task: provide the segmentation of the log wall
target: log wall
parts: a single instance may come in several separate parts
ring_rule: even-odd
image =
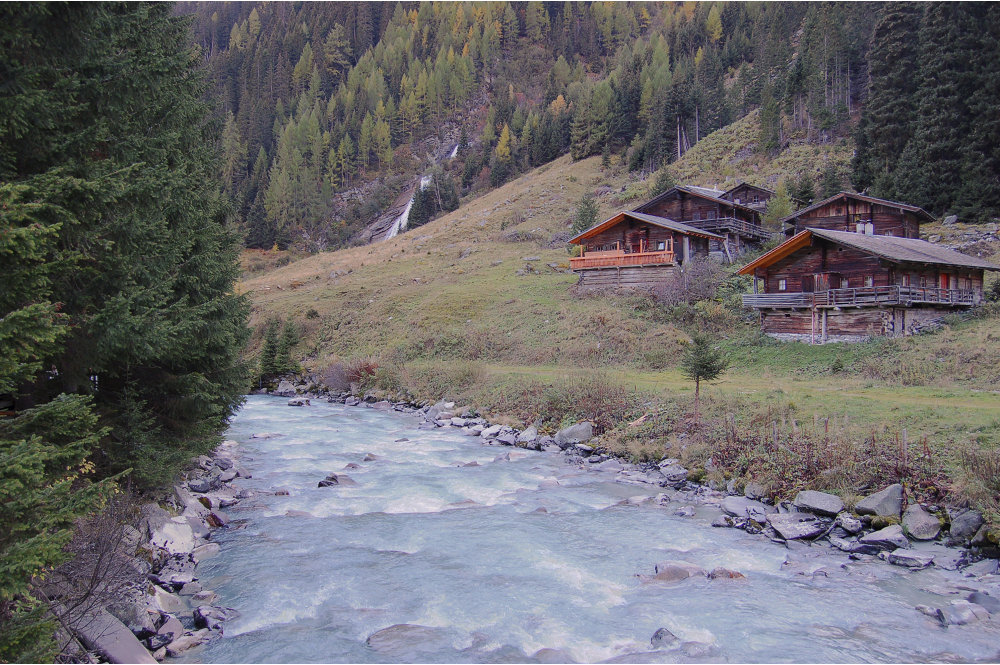
[[[638,267],[619,267],[586,269],[578,271],[581,276],[576,287],[581,290],[591,290],[625,288],[630,289],[652,289],[670,280],[676,268],[675,266],[642,266]]]
[[[911,335],[935,323],[944,315],[955,312],[950,307],[896,307],[835,310],[826,310],[826,342],[849,341],[858,341],[874,336],[898,337]],[[766,311],[761,313],[762,328],[765,333],[779,339],[823,343],[823,310],[798,310],[789,312],[781,311]]]
[[[857,221],[869,221],[873,223],[872,235],[889,235],[910,238],[919,238],[919,219],[915,214],[886,206],[853,199],[840,199],[803,214],[795,220],[795,233],[807,228],[816,228],[840,231],[857,232]]]

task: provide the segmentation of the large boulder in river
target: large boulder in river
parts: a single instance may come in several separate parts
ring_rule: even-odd
[[[555,436],[555,442],[560,448],[565,449],[573,445],[586,442],[593,437],[593,424],[587,421],[584,421],[559,430]]]
[[[179,517],[171,520],[161,526],[154,531],[150,540],[151,544],[166,550],[170,554],[188,554],[192,552],[195,546],[195,536],[191,526],[184,517]]]
[[[535,442],[538,437],[538,432],[536,427],[532,425],[527,428],[517,435],[517,442],[527,444]]]
[[[854,511],[860,515],[864,514],[886,517],[899,517],[902,506],[903,488],[899,483],[887,487],[879,492],[869,495],[857,503]]]
[[[927,512],[918,504],[913,504],[908,507],[904,513],[902,519],[902,526],[905,533],[910,537],[916,540],[930,540],[936,538],[940,530],[940,521],[935,517]]]
[[[832,517],[844,510],[844,503],[840,498],[832,494],[810,490],[806,490],[798,493],[795,498],[794,505],[801,509],[811,512]]]
[[[412,624],[398,624],[380,630],[369,636],[366,641],[366,645],[383,655],[409,659],[418,653],[428,653],[446,649],[451,646],[444,631],[438,628]]]
[[[281,380],[277,388],[273,393],[280,396],[293,396],[296,394],[296,390],[294,384],[287,380]]]

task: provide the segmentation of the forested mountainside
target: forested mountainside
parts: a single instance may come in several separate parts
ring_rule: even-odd
[[[195,34],[211,70],[224,129],[222,173],[251,247],[294,244],[313,249],[339,246],[459,143],[456,158],[437,170],[435,191],[454,189],[465,195],[500,185],[514,175],[570,151],[575,159],[604,152],[622,154],[631,169],[652,171],[679,157],[703,137],[759,107],[763,126],[757,149],[774,153],[790,142],[841,140],[848,135],[867,94],[868,50],[879,6],[865,3],[473,3],[252,3],[180,3],[176,11],[195,14]]]

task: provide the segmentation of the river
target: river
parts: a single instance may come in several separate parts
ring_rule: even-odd
[[[253,479],[237,481],[257,490],[288,489],[288,496],[263,494],[231,508],[232,527],[214,533],[222,554],[199,565],[199,578],[220,594],[219,604],[237,609],[240,615],[225,625],[224,636],[184,656],[187,662],[566,662],[599,662],[875,662],[996,660],[1000,654],[1000,634],[993,623],[943,628],[914,609],[916,604],[946,604],[948,600],[922,589],[947,582],[939,570],[910,571],[877,561],[854,562],[821,546],[789,549],[759,536],[708,526],[717,511],[702,507],[694,517],[674,516],[673,508],[624,500],[656,490],[613,482],[614,475],[584,470],[561,455],[487,446],[453,428],[420,430],[415,416],[326,403],[293,409],[281,398],[253,396],[234,419],[228,437],[240,442]],[[682,560],[709,569],[721,566],[744,573],[745,579],[693,578],[672,584],[639,579],[662,560]],[[650,637],[663,626],[679,638],[673,646],[651,654]],[[316,487],[329,472],[346,473],[357,486]],[[430,627],[383,633],[367,645],[367,636],[399,623]],[[265,432],[281,436],[250,438]]]

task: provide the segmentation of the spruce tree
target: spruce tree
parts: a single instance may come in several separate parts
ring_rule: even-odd
[[[579,203],[572,227],[572,231],[574,235],[581,233],[594,226],[598,223],[598,207],[592,195],[586,194],[581,199]]]
[[[725,371],[729,363],[723,351],[712,347],[710,339],[703,335],[694,335],[691,342],[683,354],[680,367],[682,375],[695,382],[695,414],[699,414],[700,400],[700,385],[702,381],[710,382],[715,380]]]

